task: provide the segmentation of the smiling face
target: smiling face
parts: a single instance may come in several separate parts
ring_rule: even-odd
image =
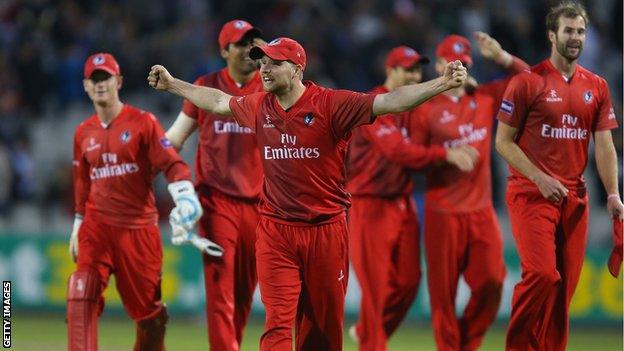
[[[226,49],[221,49],[221,56],[227,61],[227,65],[242,75],[246,75],[254,72],[257,68],[256,64],[253,60],[249,58],[249,51],[254,46],[254,42],[258,39],[253,35],[245,35],[242,39],[235,43],[228,44]]]
[[[107,72],[100,70],[95,70],[88,79],[83,79],[83,86],[90,99],[96,104],[104,106],[113,104],[120,99],[118,93],[122,85],[122,77],[116,75],[114,76]]]
[[[586,24],[583,17],[579,16],[572,18],[561,16],[558,20],[558,27],[556,32],[552,31],[549,31],[549,40],[551,43],[552,49],[570,62],[578,59],[582,51],[586,36]]]
[[[301,79],[301,67],[288,61],[277,61],[272,59],[265,55],[260,60],[260,71],[264,90],[279,95],[283,92],[291,90],[294,84]]]

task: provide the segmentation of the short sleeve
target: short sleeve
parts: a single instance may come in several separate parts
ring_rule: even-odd
[[[595,125],[594,131],[598,131],[614,129],[618,127],[616,117],[612,103],[609,89],[607,84],[605,80],[601,79],[600,92],[600,98],[598,110],[597,121]]]
[[[199,108],[192,103],[187,99],[184,99],[182,108],[182,112],[183,112],[189,117],[196,120],[198,119],[198,116]],[[205,85],[203,77],[199,77],[193,84],[203,86]]]
[[[373,114],[373,104],[376,94],[359,93],[346,90],[329,90],[328,104],[330,118],[335,136],[341,139],[345,137],[352,129],[361,125],[370,124],[374,122],[375,118]]]
[[[497,119],[502,122],[515,128],[519,128],[524,122],[528,107],[528,82],[525,74],[520,74],[512,78],[507,86],[503,95],[500,107],[497,115]]]
[[[256,130],[256,120],[258,112],[260,109],[263,99],[267,94],[263,92],[260,92],[243,96],[232,97],[229,102],[230,109],[234,118],[239,125],[250,128],[254,131]]]

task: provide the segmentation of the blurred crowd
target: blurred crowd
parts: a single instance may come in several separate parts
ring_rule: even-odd
[[[182,102],[174,97],[149,91],[146,82],[147,69],[154,63],[162,63],[175,75],[187,80],[222,67],[216,39],[221,25],[232,18],[244,19],[261,28],[267,40],[280,36],[290,36],[301,42],[308,53],[307,78],[329,86],[365,91],[383,81],[383,58],[389,49],[398,45],[408,45],[432,57],[436,45],[446,34],[457,33],[470,37],[474,30],[489,32],[508,51],[533,65],[549,55],[545,29],[545,14],[556,1],[538,0],[442,0],[432,1],[410,0],[227,0],[1,0],[0,5],[0,165],[0,223],[10,217],[16,205],[28,203],[45,211],[51,206],[58,206],[71,217],[71,148],[72,132],[78,122],[90,114],[91,108],[82,88],[83,61],[90,53],[102,51],[114,53],[120,63],[124,77],[123,99],[155,112],[167,121],[176,116]],[[587,40],[580,64],[606,78],[610,85],[617,116],[622,126],[622,0],[597,0],[585,2],[590,18]],[[475,52],[475,64],[470,71],[480,82],[500,77],[505,73],[480,59]],[[495,198],[499,205],[503,186],[504,166],[495,157]],[[591,188],[600,189],[593,161],[589,165]],[[622,128],[614,134],[618,153],[622,156]],[[427,67],[426,79],[434,76],[433,67]],[[594,189],[599,204],[604,195]]]

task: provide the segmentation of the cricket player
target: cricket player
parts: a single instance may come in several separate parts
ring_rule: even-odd
[[[610,130],[617,127],[607,82],[602,78],[579,65],[578,60],[585,44],[588,19],[585,9],[579,3],[567,2],[551,8],[546,18],[547,35],[551,46],[551,54],[549,58],[513,78],[505,91],[498,115],[500,121],[496,138],[496,149],[509,164],[511,175],[508,180],[506,199],[512,229],[519,255],[523,278],[514,288],[511,317],[507,333],[506,350],[533,350],[548,351],[565,349],[569,330],[569,305],[578,282],[583,262],[586,243],[589,205],[583,173],[587,163],[589,140],[593,135],[597,168],[604,187],[608,194],[607,209],[612,217],[622,218],[622,205],[618,188],[617,159]]]
[[[412,138],[416,142],[433,146],[456,147],[469,144],[478,151],[479,159],[472,171],[465,172],[451,164],[441,164],[430,167],[426,174],[424,239],[427,267],[427,280],[429,290],[433,329],[438,351],[477,350],[488,328],[495,319],[499,307],[505,274],[502,236],[492,201],[490,154],[493,126],[497,109],[507,80],[501,79],[478,86],[476,90],[467,93],[465,87],[459,87],[437,96],[414,110]],[[469,39],[458,35],[449,35],[442,40],[436,49],[436,71],[441,75],[447,62],[458,60],[468,67],[472,64],[472,48]],[[474,32],[482,56],[514,74],[528,68],[527,64],[503,50],[497,41],[484,32]],[[459,280],[462,275],[472,294],[461,316],[457,317],[455,304]]]
[[[192,184],[190,171],[165,136],[163,129],[152,114],[121,102],[118,93],[122,85],[121,69],[114,57],[107,53],[99,53],[88,57],[84,69],[84,89],[93,103],[96,112],[78,126],[75,134],[73,164],[76,218],[70,240],[69,251],[78,268],[69,277],[67,309],[68,347],[70,351],[97,350],[97,319],[104,307],[103,295],[111,274],[115,274],[117,288],[127,312],[136,323],[136,338],[134,350],[163,350],[165,329],[168,317],[165,306],[161,301],[162,247],[152,181],[158,171],[162,171],[170,183],[168,187],[176,206],[172,212],[175,238],[171,240],[179,244],[187,241],[186,236],[201,215],[202,210]]]
[[[355,129],[350,144],[347,167],[348,175],[347,191],[352,194],[352,206],[349,211],[349,247],[351,263],[357,276],[362,293],[359,321],[349,329],[350,336],[358,342],[360,350],[386,350],[387,339],[392,335],[406,315],[416,295],[421,276],[420,263],[420,237],[415,205],[411,195],[413,189],[410,170],[422,168],[427,165],[447,162],[466,171],[471,171],[477,158],[477,151],[470,146],[463,145],[457,148],[449,148],[439,145],[429,147],[411,142],[409,138],[410,120],[408,112],[377,117],[376,123]],[[414,49],[400,45],[390,51],[385,61],[386,79],[384,84],[372,89],[371,93],[384,94],[405,85],[419,83],[422,78],[422,65],[429,62],[428,58],[417,53]]]
[[[206,313],[210,349],[230,351],[239,350],[245,325],[251,309],[252,299],[257,282],[255,255],[256,227],[258,223],[258,213],[257,206],[263,178],[260,156],[253,130],[240,125],[230,118],[211,113],[192,104],[189,100],[185,100],[177,119],[166,134],[175,148],[180,149],[191,134],[199,127],[199,140],[196,159],[196,182],[200,201],[204,209],[204,214],[199,223],[199,234],[217,243],[225,249],[222,258],[203,254],[204,279],[206,295]],[[249,51],[262,32],[244,20],[233,20],[223,25],[218,38],[221,55],[227,63],[226,67],[216,72],[199,77],[194,84],[218,89],[230,95],[238,96],[263,91],[256,63],[249,58]]]
[[[345,170],[344,163],[348,141],[353,127],[372,123],[377,115],[407,110],[441,92],[463,84],[466,77],[465,68],[458,62],[449,63],[443,76],[422,84],[404,86],[386,94],[366,94],[322,88],[309,81],[302,81],[306,63],[306,53],[299,43],[289,38],[278,38],[265,45],[251,49],[249,57],[259,61],[264,92],[235,97],[216,89],[194,85],[173,78],[162,65],[153,66],[148,77],[149,84],[159,90],[166,90],[190,100],[194,105],[220,115],[232,116],[240,125],[255,130],[265,175],[260,204],[260,220],[257,231],[256,258],[261,297],[266,309],[265,331],[260,340],[260,350],[292,350],[292,329],[294,325],[296,350],[341,350],[344,299],[348,277],[348,232],[345,213],[349,205],[349,196],[345,189]]]

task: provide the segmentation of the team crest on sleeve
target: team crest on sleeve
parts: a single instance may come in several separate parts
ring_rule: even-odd
[[[124,130],[120,135],[120,141],[125,144],[129,142],[131,138],[131,132],[128,130]]]
[[[303,119],[305,125],[309,126],[313,124],[314,120],[313,114],[311,113],[309,113],[305,115]]]
[[[171,142],[168,138],[164,137],[161,137],[159,141],[161,146],[166,149],[169,148],[171,148],[173,146]]]
[[[514,105],[513,103],[507,100],[503,100],[501,104],[500,111],[510,115],[513,113]]]
[[[591,90],[586,90],[583,95],[584,100],[586,104],[587,104],[591,102],[593,98],[593,94],[592,94]]]

